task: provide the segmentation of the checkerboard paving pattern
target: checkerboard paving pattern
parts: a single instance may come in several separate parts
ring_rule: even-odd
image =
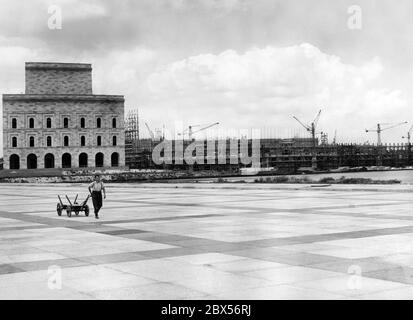
[[[77,193],[82,201],[87,194],[87,186],[83,184],[0,184],[0,299],[409,299],[413,298],[413,221],[412,208],[413,198],[410,192],[389,191],[306,189],[258,188],[235,185],[209,185],[139,184],[109,184],[100,221],[83,215],[58,217],[56,213],[57,195],[68,195],[72,200]],[[61,282],[53,280],[60,274]]]

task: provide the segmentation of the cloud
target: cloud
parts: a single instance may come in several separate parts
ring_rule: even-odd
[[[148,76],[144,84],[146,93],[145,101],[159,112],[162,107],[168,116],[193,121],[221,122],[222,126],[235,128],[264,127],[278,128],[280,133],[285,132],[305,134],[292,118],[293,113],[308,123],[320,107],[324,110],[320,122],[320,129],[333,134],[336,128],[344,137],[360,141],[369,139],[362,130],[379,122],[403,121],[400,116],[409,112],[406,100],[401,91],[380,86],[384,68],[379,58],[374,58],[358,66],[344,63],[338,56],[326,54],[311,44],[305,43],[297,46],[253,48],[243,53],[230,50],[217,54],[202,54],[171,63]],[[175,109],[174,114],[167,112]],[[374,136],[369,138],[374,141]]]

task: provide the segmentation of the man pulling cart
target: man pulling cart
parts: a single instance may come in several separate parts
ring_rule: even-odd
[[[99,220],[99,216],[98,214],[103,204],[102,195],[102,191],[103,193],[103,199],[106,199],[106,194],[105,187],[102,181],[101,180],[99,175],[95,175],[95,180],[90,184],[88,188],[91,195],[94,208],[95,218]]]

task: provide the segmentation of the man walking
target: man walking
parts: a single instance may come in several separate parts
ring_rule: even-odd
[[[101,180],[99,175],[95,175],[95,180],[90,184],[88,188],[90,193],[91,193],[94,209],[95,217],[97,219],[99,219],[98,213],[102,206],[102,192],[103,190],[104,199],[106,199],[106,193],[104,185],[102,181]]]

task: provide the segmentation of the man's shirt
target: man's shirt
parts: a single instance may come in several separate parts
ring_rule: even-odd
[[[104,187],[103,182],[99,182],[93,181],[89,186],[89,187],[92,191],[96,191],[98,192],[102,191],[102,190]]]

